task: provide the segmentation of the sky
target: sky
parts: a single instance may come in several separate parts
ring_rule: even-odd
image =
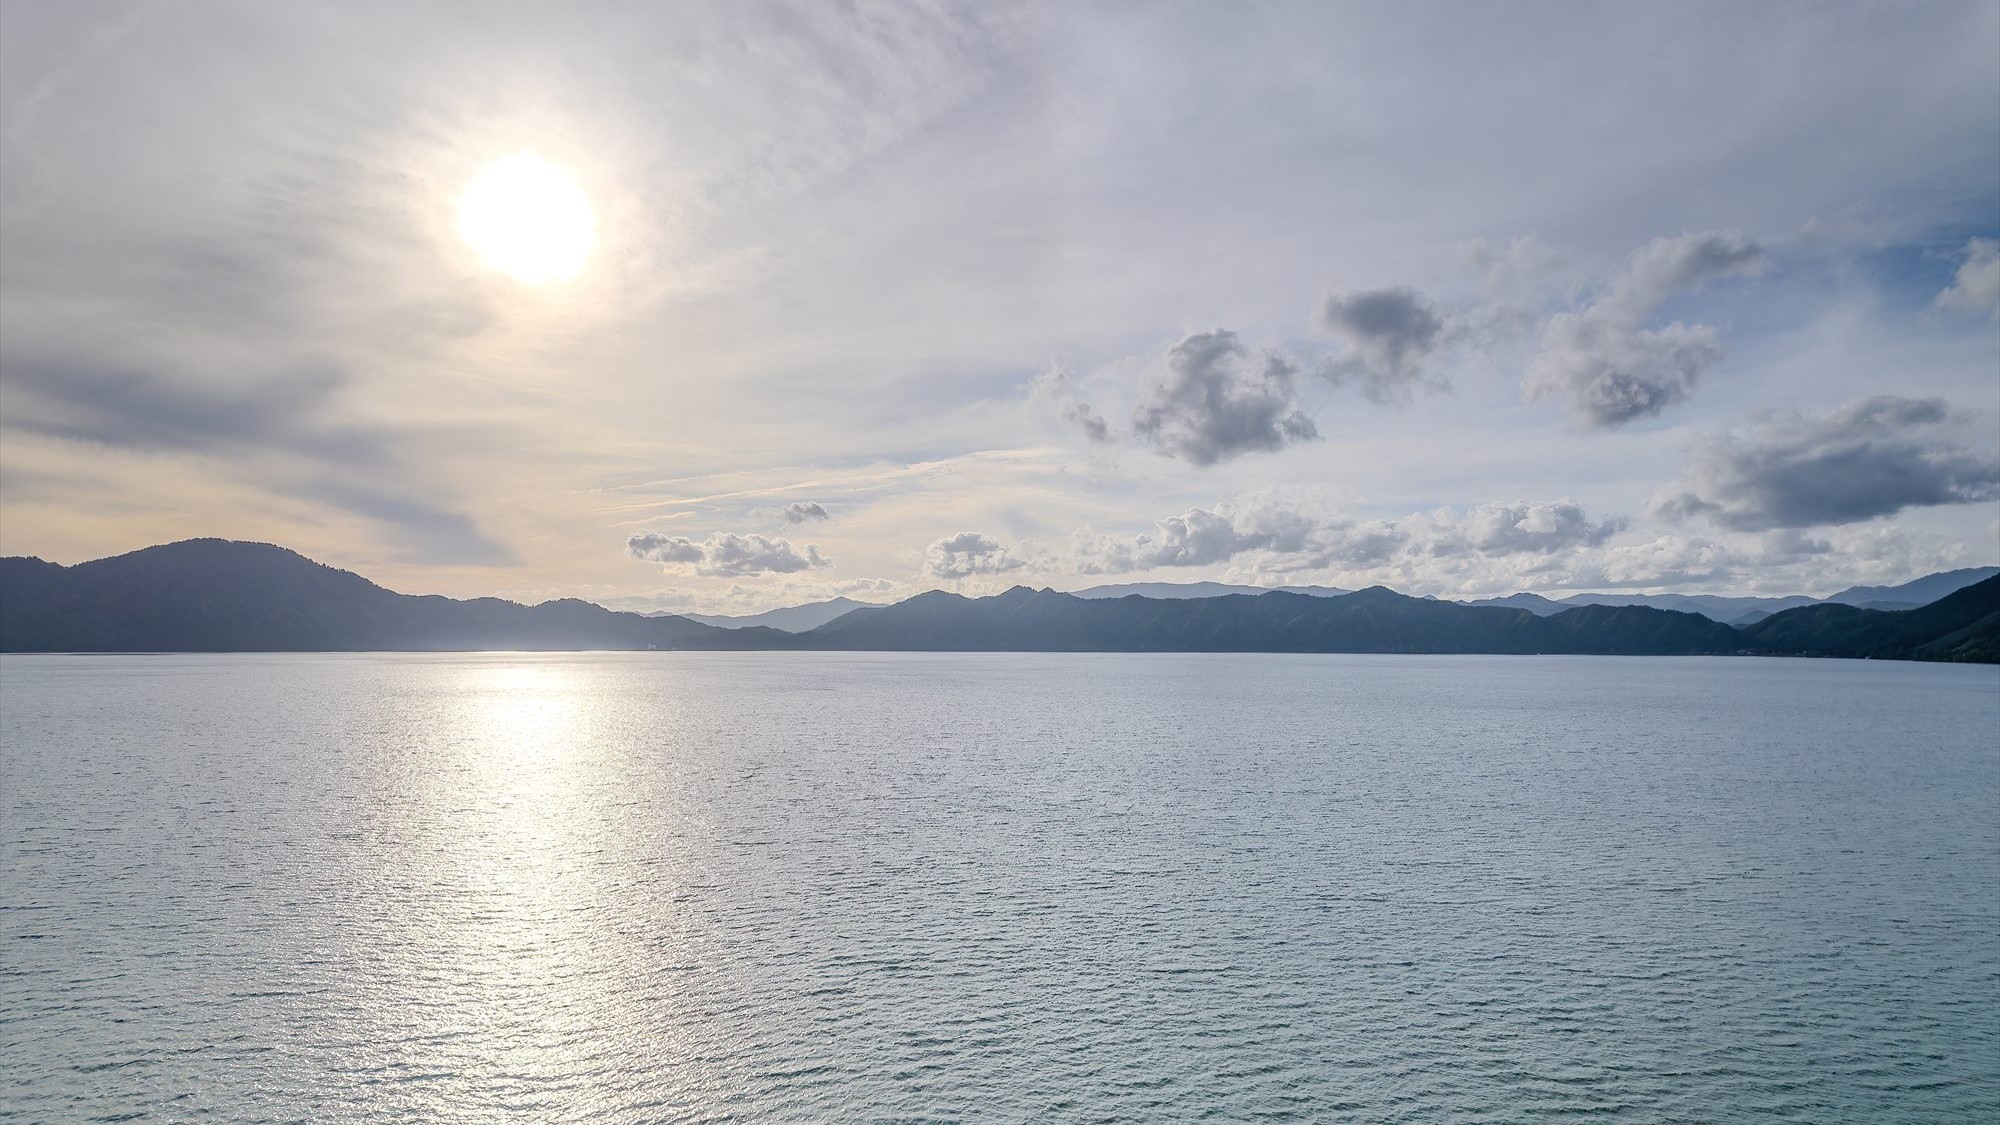
[[[2000,4],[1245,3],[925,4],[94,3],[12,0],[0,7],[0,551],[71,563],[198,535],[273,542],[409,593],[585,598],[620,609],[749,612],[840,595],[881,602],[920,591],[1196,580],[1391,588],[1450,597],[1591,590],[1815,594],[2000,561]],[[472,184],[527,160],[586,207],[566,278],[521,280],[465,229]],[[561,238],[567,197],[487,218],[497,238]]]

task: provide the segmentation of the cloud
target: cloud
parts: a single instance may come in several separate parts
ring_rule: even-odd
[[[1721,537],[1671,533],[1581,554],[1572,565],[1540,576],[1544,589],[1635,589],[1675,587],[1719,593],[1828,594],[1853,584],[1901,582],[1922,574],[1971,564],[1964,545],[1936,535],[1913,535],[1886,524],[1834,528],[1823,536],[1806,535],[1793,528]]]
[[[1162,568],[1210,566],[1230,562],[1242,554],[1261,554],[1260,570],[1280,572],[1328,568],[1368,570],[1398,562],[1466,556],[1550,555],[1579,548],[1598,547],[1628,526],[1621,517],[1592,522],[1583,507],[1573,500],[1488,503],[1462,510],[1443,508],[1398,519],[1345,520],[1316,516],[1261,497],[1203,507],[1158,520],[1149,531],[1124,539],[1082,530],[1074,539],[1074,566],[1079,574],[1118,574]]]
[[[1436,353],[1458,335],[1448,318],[1429,298],[1411,288],[1386,288],[1330,297],[1321,308],[1323,324],[1348,341],[1349,351],[1324,363],[1320,372],[1336,385],[1356,381],[1370,400],[1382,404],[1406,403],[1417,389],[1449,390],[1449,382],[1428,368]]]
[[[1076,427],[1093,443],[1106,444],[1112,441],[1108,424],[1090,405],[1079,401],[1066,404],[1062,413],[1063,419]]]
[[[1016,557],[993,537],[974,532],[961,533],[931,542],[925,553],[924,566],[927,573],[940,579],[955,580],[977,575],[999,574],[1026,566],[1025,561]]]
[[[850,596],[861,595],[865,597],[879,596],[898,589],[899,583],[893,580],[877,578],[862,578],[833,583],[829,588],[835,596]]]
[[[382,434],[329,421],[333,400],[350,382],[343,371],[323,364],[298,365],[237,386],[211,386],[143,370],[119,370],[83,362],[54,362],[23,358],[7,365],[8,425],[52,436],[138,450],[186,452],[234,452],[287,448],[334,460],[378,459],[387,453]]]
[[[1536,300],[1548,282],[1566,263],[1562,255],[1532,234],[1504,240],[1476,239],[1461,245],[1468,263],[1480,276],[1487,294],[1494,299],[1509,303]]]
[[[1633,255],[1624,274],[1615,282],[1611,294],[1592,309],[1606,309],[1625,320],[1636,321],[1648,315],[1673,294],[1699,285],[1710,279],[1735,273],[1756,272],[1765,266],[1761,247],[1738,232],[1710,232],[1655,239]]]
[[[827,521],[832,517],[824,506],[816,502],[801,501],[789,503],[777,512],[787,524],[800,524],[810,521]]]
[[[1952,284],[1937,295],[1936,302],[1939,307],[1976,315],[1985,314],[2000,321],[2000,239],[1972,238],[1964,248],[1965,259],[1957,271]]]
[[[1953,416],[1942,399],[1878,396],[1855,401],[1822,416],[1803,412],[1770,417],[1743,431],[1708,434],[1694,449],[1682,479],[1654,500],[1654,513],[1673,520],[1702,517],[1729,529],[1751,531],[1854,523],[1894,514],[1908,508],[1973,503],[2000,498],[2000,456],[1961,444]]]
[[[1762,533],[1757,539],[1756,550],[1759,561],[1768,564],[1783,565],[1833,553],[1836,548],[1830,539],[1815,537],[1795,528],[1781,528]]]
[[[1667,586],[1711,586],[1734,579],[1748,560],[1728,545],[1704,537],[1667,534],[1608,550],[1563,573],[1549,575],[1550,588],[1640,589]]]
[[[1472,508],[1454,525],[1466,547],[1486,554],[1529,553],[1549,553],[1579,546],[1599,546],[1628,525],[1621,516],[1593,523],[1582,506],[1572,499],[1546,502],[1487,503]]]
[[[1186,337],[1168,350],[1164,372],[1146,388],[1134,416],[1134,432],[1164,455],[1205,467],[1251,452],[1274,452],[1294,443],[1316,440],[1319,432],[1311,419],[1295,408],[1297,367],[1274,353],[1265,353],[1261,365],[1253,363],[1234,332],[1219,329]]]
[[[1651,330],[1644,324],[1670,296],[1718,277],[1759,272],[1766,262],[1759,245],[1737,233],[1703,233],[1656,239],[1634,254],[1607,294],[1580,312],[1557,313],[1543,326],[1539,352],[1529,363],[1523,387],[1531,398],[1565,397],[1578,420],[1593,428],[1607,429],[1656,414],[1687,397],[1698,379],[1723,356],[1715,327],[1676,322]]]
[[[1077,398],[1067,374],[1059,369],[1050,369],[1029,384],[1029,398],[1055,406],[1065,422],[1074,427],[1094,444],[1109,444],[1114,440],[1106,420],[1090,405]]]
[[[433,564],[506,565],[517,561],[510,550],[484,535],[470,516],[425,498],[410,463],[423,444],[390,427],[346,419],[339,402],[352,383],[345,369],[324,363],[300,363],[224,385],[149,370],[13,354],[5,356],[0,412],[5,428],[118,450],[226,460],[275,493],[328,505],[388,527],[406,558]]]
[[[628,538],[628,551],[633,557],[691,571],[707,577],[740,577],[765,574],[784,574],[832,566],[831,560],[821,556],[816,546],[807,546],[802,554],[787,540],[755,534],[716,533],[699,542],[683,536],[668,536],[645,530]]]
[[[1184,513],[1157,520],[1152,530],[1127,539],[1118,539],[1084,531],[1076,536],[1076,569],[1082,574],[1115,574],[1164,567],[1194,567],[1225,562],[1244,552],[1256,550],[1295,552],[1306,549],[1323,528],[1318,520],[1283,507],[1269,504],[1224,504],[1215,508],[1190,507]]]

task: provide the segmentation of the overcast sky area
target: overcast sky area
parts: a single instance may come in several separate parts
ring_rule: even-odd
[[[2000,561],[2000,3],[1868,4],[719,4],[9,3],[0,9],[0,548],[69,563],[198,535],[275,542],[409,593],[589,598],[619,608],[745,612],[828,597],[1147,580],[1386,586],[1446,596],[1611,590],[1810,594]],[[526,151],[572,173],[595,213],[599,243],[568,284],[528,285],[493,269],[458,236],[457,200],[483,166]]]

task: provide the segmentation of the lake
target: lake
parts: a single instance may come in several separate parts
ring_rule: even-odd
[[[1778,659],[1159,655],[622,654],[0,657],[0,1118],[13,1120],[1044,1121],[1964,1121],[2000,1119],[2000,668]]]

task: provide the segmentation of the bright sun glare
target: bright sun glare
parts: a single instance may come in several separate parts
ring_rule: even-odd
[[[597,241],[595,216],[582,189],[567,171],[533,154],[522,153],[488,164],[472,179],[459,199],[457,228],[463,240],[492,266],[526,284],[545,285],[574,279]]]

